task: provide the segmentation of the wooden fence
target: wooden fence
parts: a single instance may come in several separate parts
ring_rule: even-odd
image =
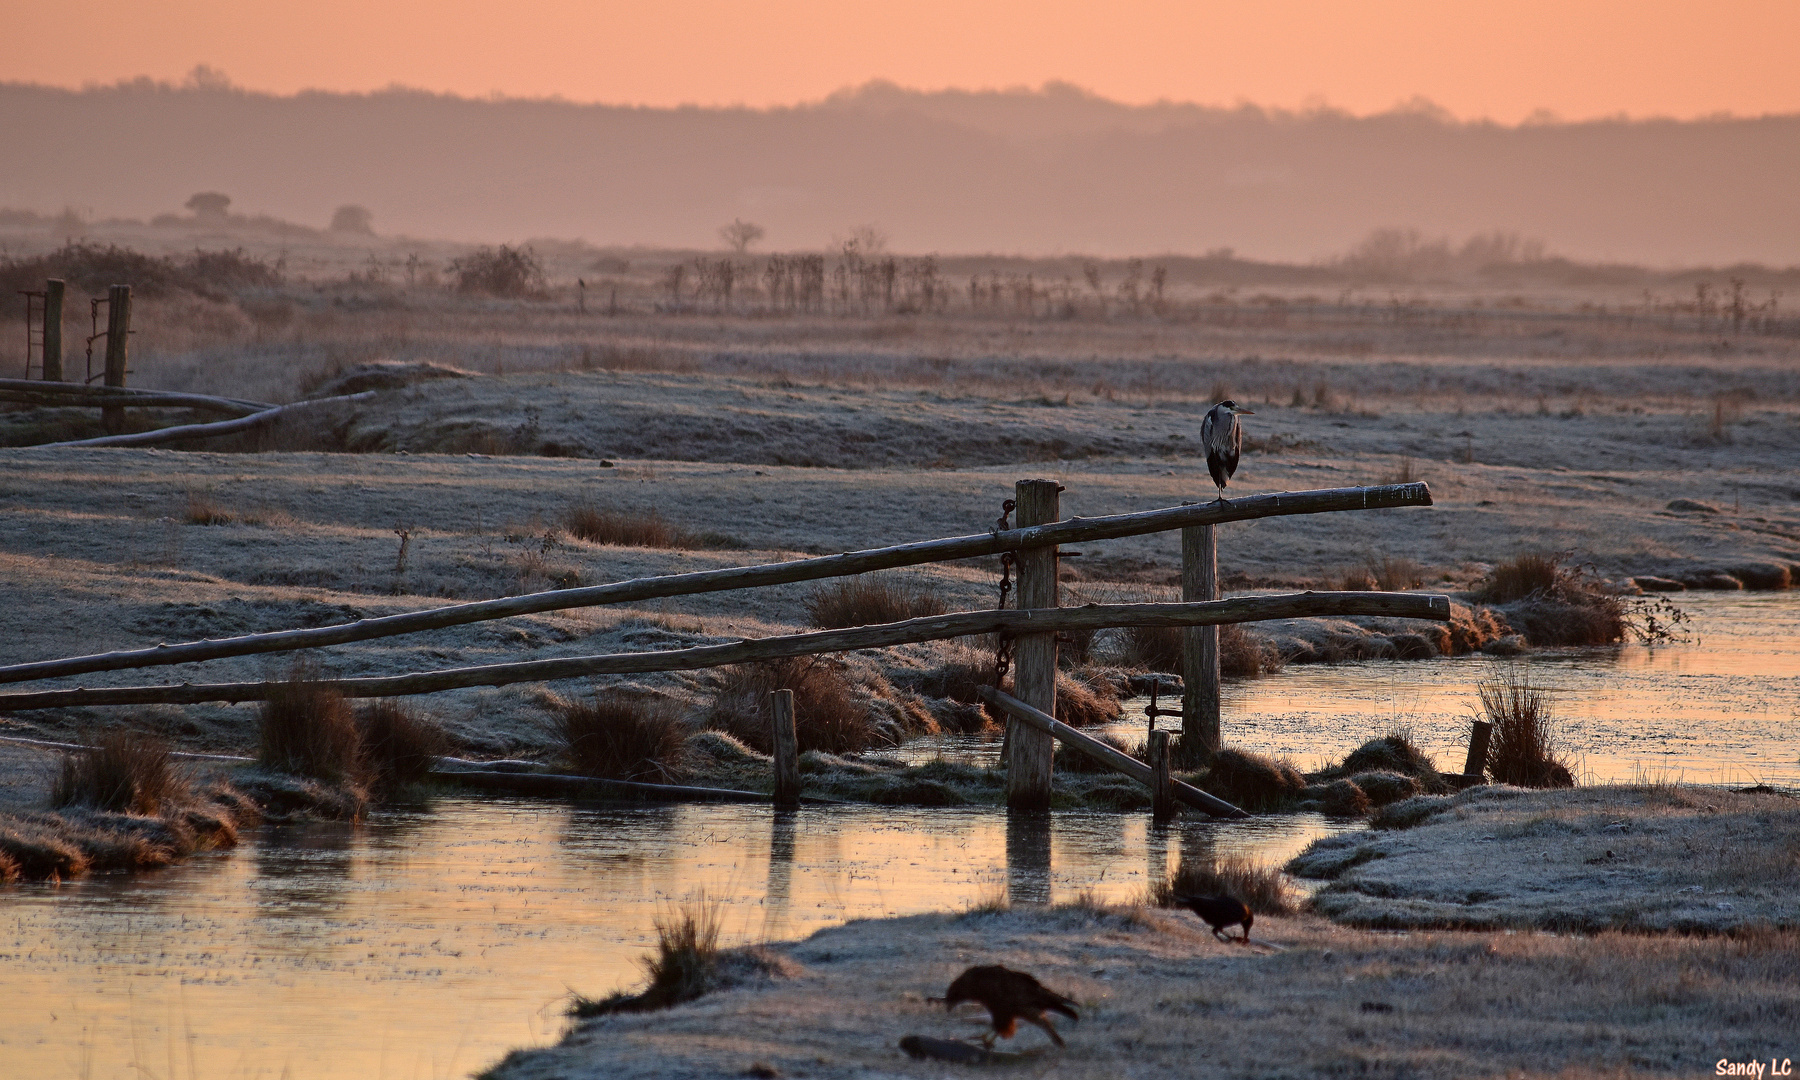
[[[1018,552],[1018,609],[962,612],[892,623],[654,652],[583,656],[321,682],[349,696],[382,697],[616,674],[695,669],[778,658],[996,633],[1014,640],[1013,694],[993,693],[989,700],[1009,715],[1006,761],[1008,806],[1029,809],[1049,806],[1054,741],[1060,739],[1154,788],[1159,807],[1180,799],[1215,814],[1242,814],[1234,807],[1166,781],[1166,759],[1159,770],[1129,757],[1094,751],[1091,741],[1054,721],[1058,632],[1128,626],[1167,626],[1184,628],[1181,755],[1188,764],[1203,764],[1219,746],[1217,625],[1314,616],[1378,616],[1448,620],[1450,603],[1444,596],[1373,592],[1315,592],[1217,599],[1216,525],[1273,516],[1432,505],[1424,483],[1262,495],[1104,517],[1060,519],[1058,483],[1026,479],[1015,486],[1019,528],[808,559],[674,575],[454,605],[337,625],[0,666],[0,684],[342,644],[548,611],[856,575],[875,570]],[[1059,606],[1058,546],[1173,530],[1182,531],[1182,603]],[[56,689],[0,693],[0,710],[263,700],[277,688],[267,681]],[[798,792],[791,760],[778,765],[780,799],[791,802]]]

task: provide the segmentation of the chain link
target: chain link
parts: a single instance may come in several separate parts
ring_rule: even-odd
[[[993,686],[1000,689],[1009,671],[1013,653],[1013,639],[1003,631],[997,631],[996,636]],[[1013,589],[1012,570],[1016,562],[1016,553],[1008,551],[1001,554],[1002,576],[998,586],[998,602],[995,610],[1004,610]],[[994,525],[995,534],[1008,528],[1008,518],[1015,508],[1015,500],[1008,499],[1003,502],[1002,512]]]

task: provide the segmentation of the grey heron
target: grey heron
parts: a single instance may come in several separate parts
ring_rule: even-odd
[[[1210,474],[1219,489],[1219,501],[1225,501],[1224,491],[1238,465],[1241,453],[1242,432],[1238,415],[1254,415],[1253,411],[1240,407],[1231,399],[1219,401],[1206,415],[1202,424],[1200,437]]]

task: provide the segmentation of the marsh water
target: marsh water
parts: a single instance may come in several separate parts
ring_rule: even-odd
[[[1338,825],[1309,814],[1221,825],[1198,819],[1155,830],[1142,814],[1069,813],[1014,818],[990,808],[811,807],[780,816],[765,806],[685,805],[644,809],[456,797],[419,808],[379,810],[365,824],[262,830],[238,848],[155,873],[9,888],[0,893],[0,1063],[6,1076],[101,1078],[457,1078],[494,1062],[506,1049],[555,1039],[569,992],[598,995],[632,983],[658,916],[701,893],[720,902],[727,936],[734,941],[790,939],[847,919],[958,908],[1003,894],[1017,901],[1065,900],[1083,891],[1129,899],[1178,859],[1240,854],[1277,862]],[[1792,593],[1684,597],[1698,640],[1690,644],[1533,655],[1530,676],[1551,690],[1564,745],[1585,777],[1800,786],[1800,597]],[[1476,683],[1514,661],[1467,659],[1301,668],[1227,689],[1227,738],[1313,766],[1397,725],[1406,728],[1448,767],[1459,766]],[[942,742],[928,752],[982,757],[990,743]]]

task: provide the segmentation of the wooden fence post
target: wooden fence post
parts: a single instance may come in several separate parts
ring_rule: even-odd
[[[1153,801],[1153,820],[1157,823],[1165,823],[1175,816],[1177,808],[1171,783],[1169,755],[1169,731],[1157,730],[1150,733],[1149,754],[1153,777],[1152,791]]]
[[[110,387],[122,387],[126,385],[131,304],[131,289],[129,285],[114,285],[109,288],[107,341],[104,384]],[[108,434],[118,434],[123,427],[124,411],[122,406],[109,406],[102,409],[103,427]]]
[[[1220,716],[1218,629],[1215,625],[1183,629],[1182,674],[1184,682],[1182,736],[1179,752],[1186,765],[1197,766],[1208,764],[1221,743]],[[1189,526],[1182,530],[1182,600],[1186,602],[1218,600],[1215,525]]]
[[[1463,774],[1479,777],[1485,773],[1485,765],[1493,724],[1482,720],[1473,720],[1470,742]]]
[[[793,807],[799,805],[801,783],[798,761],[797,738],[794,705],[794,695],[792,689],[781,689],[771,692],[773,740],[774,788],[773,801],[777,807]]]
[[[60,279],[47,279],[45,291],[42,368],[41,374],[42,380],[58,382],[63,381],[63,308],[66,283]]]
[[[1047,809],[1051,801],[1054,738],[1009,718],[1007,744],[1007,803],[1013,809]],[[1058,650],[1055,632],[1020,634],[1015,643],[1013,667],[1014,694],[1018,699],[1054,717]],[[1058,607],[1056,546],[1052,545],[1022,549],[1017,557],[1018,577],[1017,605],[1020,609]],[[1059,496],[1062,486],[1051,480],[1023,480],[1015,483],[1016,523],[1021,528],[1051,523],[1060,519]]]

